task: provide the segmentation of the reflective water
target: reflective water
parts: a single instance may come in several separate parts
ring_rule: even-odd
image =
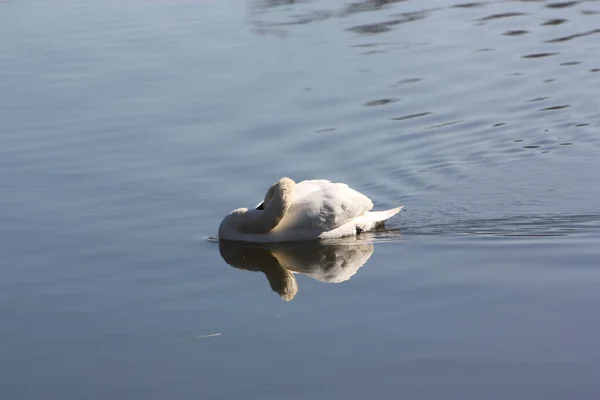
[[[600,391],[600,316],[600,205],[600,135],[600,3],[593,1],[258,1],[54,1],[0,1],[0,217],[0,397],[10,399],[55,398],[69,399],[320,398],[595,399]],[[378,209],[404,204],[406,209],[383,230],[354,239],[304,246],[229,245],[212,241],[222,216],[233,208],[254,206],[274,180],[286,175],[298,180],[321,177],[344,182],[372,197]]]

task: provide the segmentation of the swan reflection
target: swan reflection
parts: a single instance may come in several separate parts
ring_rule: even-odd
[[[367,261],[373,252],[373,244],[359,237],[342,242],[330,243],[321,241],[293,243],[265,244],[225,241],[219,241],[220,254],[226,263],[238,269],[263,272],[267,278],[272,289],[276,292],[286,301],[292,300],[298,292],[298,283],[293,273],[301,273],[321,282],[338,283],[350,279]]]

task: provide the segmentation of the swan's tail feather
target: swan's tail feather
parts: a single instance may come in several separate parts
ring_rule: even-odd
[[[401,206],[396,208],[388,210],[383,211],[367,212],[366,215],[369,220],[373,221],[375,228],[382,228],[384,225],[384,221],[390,218],[400,212],[404,206]]]
[[[377,221],[378,222],[382,222],[386,220],[400,212],[403,207],[404,206],[401,206],[396,208],[388,210],[383,211],[367,212],[367,214],[371,220]]]

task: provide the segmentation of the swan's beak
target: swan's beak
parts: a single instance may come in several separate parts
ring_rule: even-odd
[[[261,204],[257,206],[256,209],[257,210],[264,210],[265,206],[264,208],[264,201],[260,203]]]

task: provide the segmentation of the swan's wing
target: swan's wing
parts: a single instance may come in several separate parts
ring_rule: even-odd
[[[314,180],[308,180],[302,181],[296,184],[295,191],[294,199],[297,200],[317,190],[321,189],[326,186],[331,184],[330,180],[320,179]]]
[[[340,183],[327,183],[300,198],[295,197],[294,202],[286,215],[280,224],[282,229],[307,229],[322,232],[330,231],[345,224],[362,215],[373,208],[373,204],[369,198],[344,184]]]

